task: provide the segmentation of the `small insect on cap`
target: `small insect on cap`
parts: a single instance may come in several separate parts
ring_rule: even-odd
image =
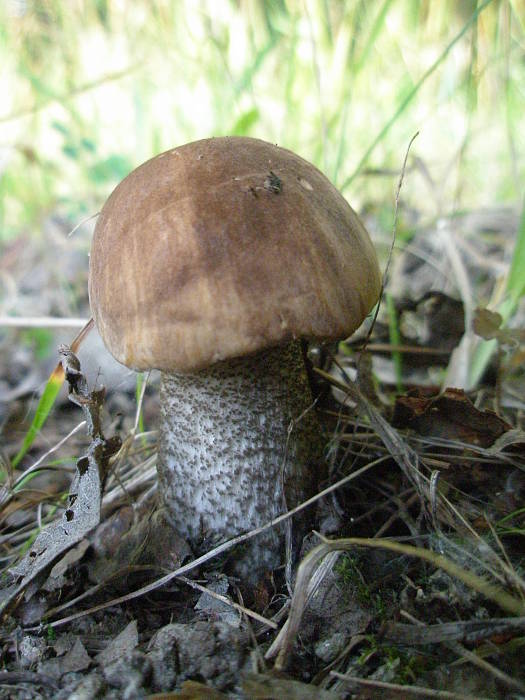
[[[296,338],[336,339],[349,336],[360,324],[379,297],[380,275],[376,254],[365,227],[343,197],[317,168],[288,150],[253,138],[223,137],[197,141],[160,154],[137,168],[118,185],[104,206],[96,224],[90,260],[89,294],[93,317],[106,346],[119,362],[136,369],[156,368],[165,371],[191,371],[228,358],[240,356]]]

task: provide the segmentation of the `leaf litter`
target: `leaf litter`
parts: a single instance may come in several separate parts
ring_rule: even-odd
[[[472,307],[475,331],[500,345],[477,392],[442,386],[442,374],[465,331],[465,299],[458,298],[449,280],[440,288],[431,272],[444,253],[426,252],[407,276],[402,254],[395,256],[389,283],[399,325],[398,346],[393,348],[384,308],[365,344],[363,334],[316,355],[318,404],[326,430],[330,480],[322,496],[308,505],[315,531],[303,544],[302,563],[289,591],[279,570],[259,590],[242,591],[221,572],[221,547],[194,563],[190,560],[165,572],[138,565],[136,556],[119,562],[115,572],[106,567],[124,534],[139,520],[149,518],[155,495],[154,434],[138,431],[138,413],[147,427],[156,425],[155,387],[147,389],[137,412],[130,390],[90,390],[76,356],[64,348],[61,358],[76,408],[72,412],[60,398],[20,465],[10,466],[0,534],[1,553],[15,588],[4,587],[2,639],[6,671],[0,682],[20,689],[37,689],[41,697],[70,697],[73,691],[88,697],[369,697],[378,692],[403,695],[411,685],[417,694],[434,688],[435,697],[505,697],[521,691],[525,588],[523,566],[525,445],[518,388],[524,377],[518,358],[524,353],[520,312],[509,330],[493,312]],[[468,263],[467,272],[480,299],[502,269],[497,247],[478,261],[465,252],[474,235],[481,251],[486,231],[491,231],[490,246],[505,229],[516,225],[512,212],[472,212],[470,238],[451,237]],[[60,459],[68,447],[83,452],[68,492],[53,492],[54,458]],[[14,493],[12,488],[28,465],[43,458],[37,465],[39,491]],[[25,406],[29,394],[18,390],[5,405],[10,425],[16,424],[15,404]],[[4,427],[7,460],[17,454],[21,441],[10,441]],[[399,352],[402,391],[398,395],[392,353]],[[62,445],[57,444],[79,424],[79,408],[87,422]],[[467,216],[450,222],[453,230],[467,228]],[[39,365],[28,359],[24,370],[29,377]],[[125,448],[103,435],[122,434]],[[89,444],[73,443],[86,428]],[[406,253],[407,257],[421,245],[415,238]],[[15,386],[23,387],[24,372],[19,372]],[[407,291],[406,281],[420,286]],[[12,330],[12,343],[21,331]]]

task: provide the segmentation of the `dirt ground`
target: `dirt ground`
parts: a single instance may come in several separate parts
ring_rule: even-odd
[[[80,328],[0,327],[0,419],[2,427],[1,555],[3,567],[0,698],[374,698],[524,698],[525,580],[523,574],[525,521],[524,340],[523,305],[507,330],[483,307],[506,267],[518,225],[518,212],[512,208],[476,211],[428,223],[420,222],[416,212],[400,211],[400,218],[413,233],[403,252],[395,250],[379,315],[345,344],[309,348],[316,405],[324,432],[328,472],[323,495],[307,508],[312,527],[290,577],[284,569],[269,573],[258,587],[250,588],[226,573],[229,550],[211,550],[198,567],[181,542],[170,566],[153,568],[137,549],[151,540],[156,492],[155,458],[159,378],[154,372],[143,381],[111,359],[93,330],[72,354],[56,352],[61,343],[69,345]],[[5,248],[0,261],[0,279],[4,292],[2,315],[88,319],[87,266],[89,224],[70,237],[68,223],[50,216],[37,243],[19,238]],[[24,459],[12,466],[30,427],[39,396],[59,359],[68,376],[49,415]],[[461,390],[479,336],[464,331],[474,317],[477,332],[497,340],[498,346],[475,389]],[[390,241],[370,213],[367,223],[386,260]],[[174,542],[154,541],[154,546],[173,552]],[[75,514],[70,532],[63,536],[68,513]],[[129,532],[138,533],[127,547],[121,546]],[[102,463],[109,475],[104,484],[99,472]]]

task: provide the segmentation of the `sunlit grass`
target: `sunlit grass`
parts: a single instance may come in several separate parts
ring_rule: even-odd
[[[502,324],[504,328],[515,312],[521,299],[525,294],[525,202],[522,209],[518,233],[508,272],[503,285],[503,298],[496,301],[492,306],[501,316]],[[479,339],[472,357],[470,369],[470,386],[475,387],[483,375],[497,349],[497,340],[483,340]],[[500,290],[495,290],[498,295]]]
[[[24,437],[22,444],[18,452],[12,461],[12,466],[15,467],[19,464],[30,448],[46,421],[64,381],[64,371],[61,365],[57,365],[48,380],[39,401],[30,426]]]
[[[354,203],[391,200],[394,179],[362,177],[363,168],[397,168],[412,133],[421,131],[414,155],[423,159],[438,184],[432,193],[421,177],[413,176],[403,196],[421,209],[441,213],[439,208],[464,207],[516,199],[523,170],[524,135],[520,125],[524,104],[523,28],[517,1],[423,3],[419,0],[384,0],[380,2],[328,2],[320,0],[271,2],[211,0],[197,4],[189,0],[118,2],[69,0],[40,3],[7,0],[0,6],[0,55],[3,100],[0,110],[0,235],[4,238],[37,221],[46,211],[59,209],[73,221],[96,210],[112,188],[130,169],[161,150],[196,138],[232,133],[258,136],[295,150],[319,165],[339,186],[347,184],[345,194]],[[443,54],[457,36],[459,41]]]

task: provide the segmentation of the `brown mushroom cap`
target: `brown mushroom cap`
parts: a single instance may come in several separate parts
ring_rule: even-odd
[[[119,362],[136,369],[156,368],[165,371],[191,371],[228,358],[240,356],[296,338],[341,339],[355,331],[378,298],[381,283],[377,257],[367,232],[350,205],[318,169],[290,151],[254,138],[222,137],[193,142],[161,154],[138,167],[119,184],[105,204],[97,222],[91,251],[89,289],[92,313],[105,344]]]

